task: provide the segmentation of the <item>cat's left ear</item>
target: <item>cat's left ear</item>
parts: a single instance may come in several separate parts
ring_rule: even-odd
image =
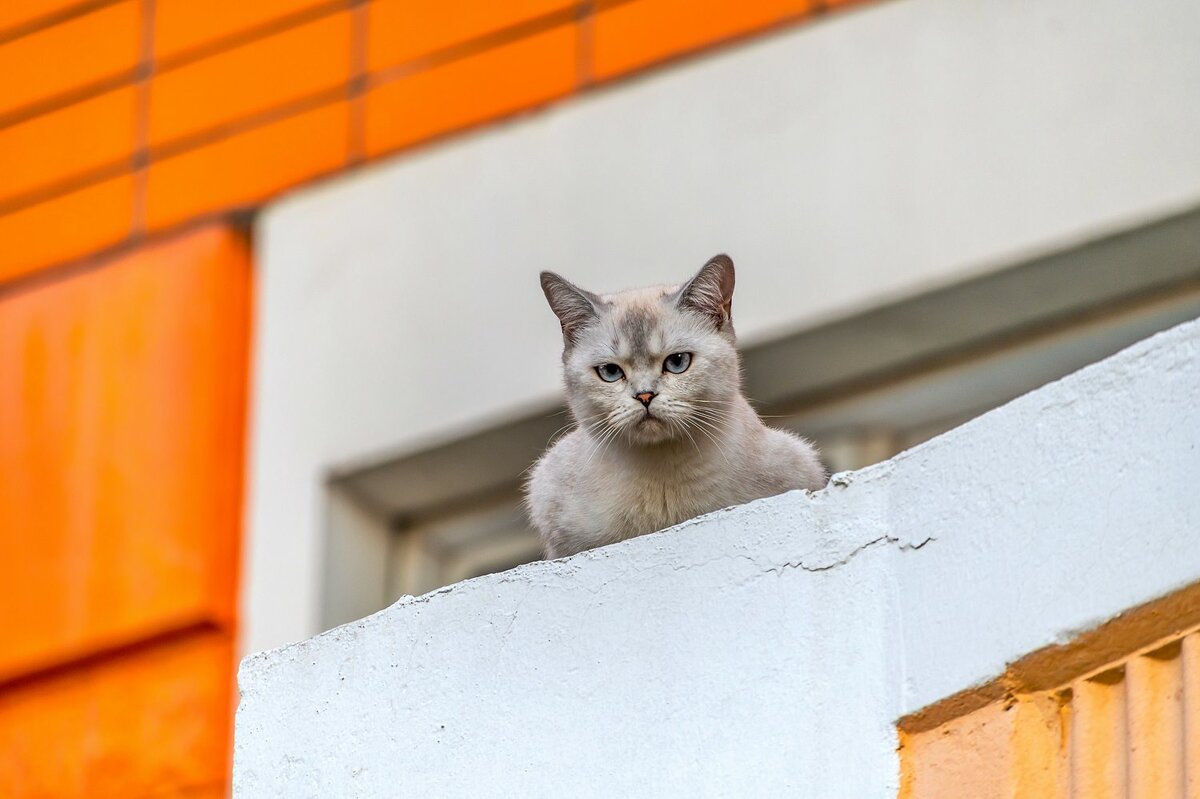
[[[678,291],[678,306],[699,312],[710,318],[720,331],[732,322],[731,307],[735,281],[734,264],[728,255],[720,254],[710,259],[691,280]]]
[[[597,319],[602,301],[600,297],[575,285],[553,272],[543,271],[540,275],[541,286],[549,304],[560,321],[565,345],[569,347],[577,341],[580,331]]]

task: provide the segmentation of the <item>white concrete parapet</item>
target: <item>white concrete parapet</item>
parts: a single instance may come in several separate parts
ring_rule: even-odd
[[[396,603],[378,614],[303,642],[246,658],[239,675],[242,697],[237,720],[234,787],[236,797],[378,796],[799,795],[810,797],[892,797],[897,791],[896,718],[1001,673],[1007,663],[1037,648],[1067,639],[1129,608],[1200,579],[1200,320],[1170,330],[875,467],[835,477],[830,487],[813,495],[794,493],[722,511],[656,534],[559,561],[532,564]]]

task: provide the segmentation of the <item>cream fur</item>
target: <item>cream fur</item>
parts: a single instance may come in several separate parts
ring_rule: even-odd
[[[813,447],[797,436],[764,425],[741,392],[741,371],[730,314],[734,266],[726,256],[717,256],[683,287],[655,287],[602,296],[591,294],[550,273],[543,273],[543,288],[564,329],[564,379],[569,408],[578,427],[554,444],[536,464],[527,487],[527,507],[551,559],[659,530],[704,513],[794,489],[819,489],[827,477]],[[689,369],[677,375],[663,369],[664,358],[679,351],[693,354]],[[626,377],[606,384],[595,371],[603,363],[618,363]],[[633,395],[646,391],[657,392],[648,409]]]

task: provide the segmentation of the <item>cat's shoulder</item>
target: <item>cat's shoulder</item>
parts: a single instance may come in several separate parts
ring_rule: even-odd
[[[792,475],[799,481],[794,487],[816,490],[824,486],[827,476],[816,449],[812,444],[802,437],[791,432],[764,425],[764,447],[766,458],[771,467]]]
[[[558,476],[574,462],[585,447],[586,439],[586,433],[579,428],[575,428],[555,441],[538,460],[531,474],[531,484],[552,479]]]

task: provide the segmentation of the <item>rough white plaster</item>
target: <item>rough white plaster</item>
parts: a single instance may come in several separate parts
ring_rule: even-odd
[[[1200,491],[1200,320],[1170,330],[875,467],[841,476],[818,494],[794,493],[711,514],[667,531],[559,561],[538,563],[405,600],[358,623],[243,661],[236,737],[234,787],[236,796],[572,795],[891,797],[897,789],[894,722],[900,715],[1002,673],[1005,663],[1200,578]]]
[[[550,267],[599,290],[683,276],[716,251],[731,251],[740,265],[736,313],[745,340],[762,339],[1167,215],[1200,201],[1200,46],[1200,4],[1189,0],[976,0],[898,0],[836,15],[570,101],[550,110],[307,190],[266,210],[257,233],[259,282],[244,622],[247,647],[255,649],[305,637],[318,628],[323,478],[331,468],[389,452],[404,452],[547,402],[557,390],[558,332],[533,276]]]

